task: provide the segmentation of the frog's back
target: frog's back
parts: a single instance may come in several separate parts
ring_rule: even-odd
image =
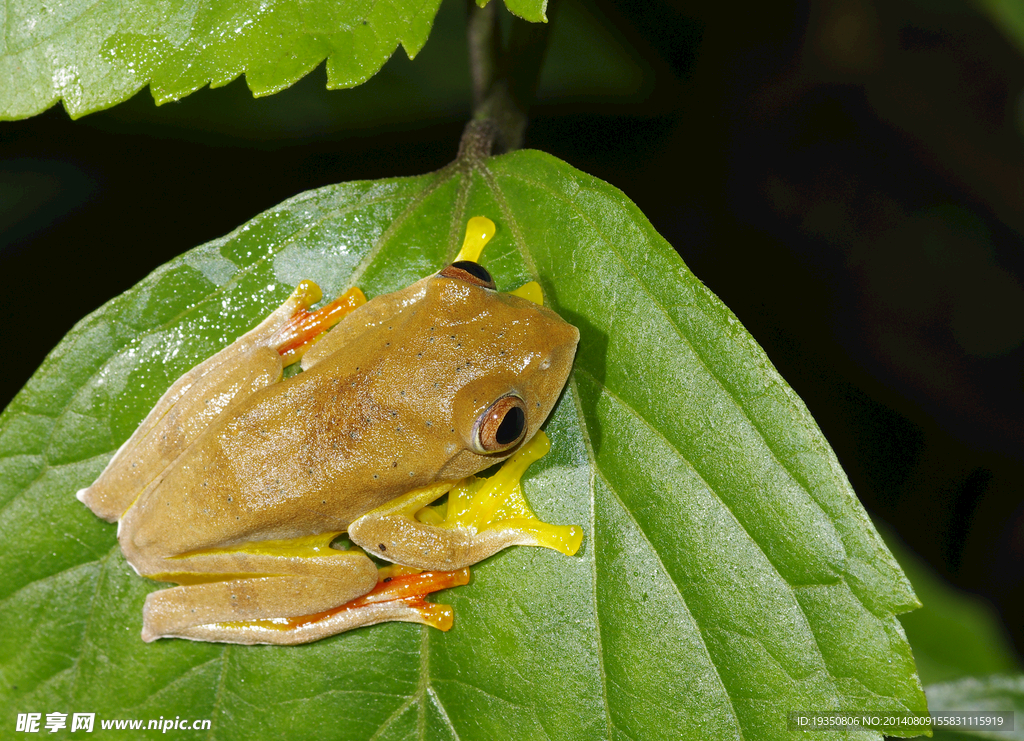
[[[287,538],[345,529],[355,517],[381,502],[368,502],[356,461],[366,459],[359,431],[361,404],[352,378],[329,378],[326,374],[309,372],[264,390],[207,430],[155,486],[145,493],[126,515],[121,528],[139,547],[154,548],[168,555],[254,540]]]
[[[394,295],[378,297],[353,313],[321,342],[322,352],[309,370],[260,391],[211,425],[158,483],[143,495],[122,521],[122,536],[141,549],[166,556],[260,540],[277,540],[345,530],[357,517],[413,489],[462,478],[505,459],[514,449],[491,453],[470,451],[477,420],[496,400],[513,395],[527,412],[521,435],[531,436],[550,411],[568,374],[579,333],[548,310],[519,299],[433,277]]]

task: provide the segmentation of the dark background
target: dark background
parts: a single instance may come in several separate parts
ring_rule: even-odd
[[[999,609],[1019,653],[1024,652],[1024,423],[1024,145],[1024,63],[1021,52],[971,6],[948,0],[820,0],[747,5],[649,0],[563,0],[555,11],[550,54],[526,142],[616,185],[635,201],[694,271],[737,314],[810,408],[872,515],[893,525],[900,537],[952,583],[985,597]],[[157,108],[146,90],[121,106],[72,122],[60,107],[27,121],[0,124],[0,313],[7,357],[0,390],[2,408],[74,323],[175,255],[223,234],[297,192],[344,180],[422,174],[452,160],[470,106],[462,5],[445,0],[431,39],[414,63],[400,49],[379,75],[355,91],[326,91],[323,68],[277,96],[254,101],[242,81]]]

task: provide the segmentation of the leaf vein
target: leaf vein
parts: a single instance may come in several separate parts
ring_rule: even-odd
[[[701,641],[708,659],[715,671],[715,675],[728,702],[731,714],[735,721],[736,728],[740,741],[744,738],[742,727],[729,690],[725,683],[721,670],[705,638],[706,629],[701,622],[691,611],[677,583],[666,566],[661,553],[651,540],[625,502],[617,489],[594,460],[594,467],[597,472],[642,536],[657,560],[659,566],[672,584],[681,604],[698,628],[701,634]]]
[[[589,377],[595,385],[629,412],[636,419],[650,430],[653,435],[659,438],[678,455],[680,459],[686,462],[707,488],[729,512],[733,519],[743,530],[749,540],[756,545],[792,596],[793,602],[801,613],[808,633],[822,662],[823,667],[828,668],[829,664],[820,646],[817,636],[811,627],[811,621],[802,604],[797,598],[794,588],[781,574],[778,568],[764,548],[751,533],[746,525],[708,483],[706,478],[693,462],[688,459],[679,448],[649,421],[638,410],[579,365],[576,370]],[[828,682],[834,695],[840,696],[833,682]],[[610,482],[602,471],[602,478],[611,486]],[[616,493],[617,498],[622,502],[621,497]]]
[[[511,208],[494,175],[482,163],[479,167],[482,176],[492,191],[504,218],[506,219],[513,237],[513,242],[523,259],[531,276],[539,281],[539,272],[527,248],[525,239]],[[592,464],[591,476],[589,481],[591,514],[590,521],[590,542],[594,543],[596,515],[596,499],[594,473],[596,469],[596,458],[584,416],[580,406],[578,392],[573,379],[573,399],[588,456]],[[611,741],[614,727],[611,708],[608,695],[607,680],[606,657],[602,635],[602,628],[595,608],[595,639],[598,645],[598,656],[602,701],[605,711],[607,738]],[[591,547],[592,581],[595,606],[597,603],[598,570],[596,552]]]
[[[218,678],[217,687],[215,691],[214,702],[211,707],[211,720],[219,714],[226,690],[225,689],[228,657],[232,644],[225,644],[220,654],[221,666],[221,670]],[[214,723],[211,723],[211,727],[207,737],[208,741],[214,737],[214,729],[218,726]]]
[[[456,741],[459,741],[459,736],[447,712],[433,688],[428,688],[427,693],[432,702],[435,706],[451,732]]]
[[[375,733],[370,737],[369,741],[374,741],[379,738],[382,733],[396,720],[402,716],[405,712],[418,697],[415,692],[406,698],[404,702],[385,720]]]
[[[96,578],[95,587],[89,601],[89,610],[82,633],[81,642],[84,647],[89,641],[89,634],[95,620],[95,613],[97,605],[97,597],[102,589],[108,566],[115,549],[111,548],[100,560],[100,570]],[[81,659],[83,651],[79,650],[75,655],[69,692],[69,696],[74,700],[81,668]]]
[[[616,241],[609,238],[590,216],[573,201],[549,186],[543,183],[516,173],[507,173],[507,177],[535,186],[563,202],[577,213],[601,239],[622,266],[624,270],[632,276],[636,285],[648,298],[650,304],[657,307],[680,340],[689,346],[705,371],[728,396],[732,398],[738,410],[756,431],[775,460],[811,497],[827,517],[828,513],[818,500],[808,482],[780,455],[762,429],[760,425],[751,415],[742,402],[740,392],[733,388],[711,369],[698,343],[694,343],[682,326],[651,293],[631,264],[620,252]]]

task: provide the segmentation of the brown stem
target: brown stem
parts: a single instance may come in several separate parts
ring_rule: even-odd
[[[492,0],[483,8],[479,8],[473,0],[468,0],[469,6],[468,41],[474,100],[473,121],[492,121],[496,130],[493,141],[499,151],[512,151],[521,148],[527,123],[527,111],[534,98],[545,52],[550,24],[533,24],[513,17],[508,46],[501,44],[498,20],[498,0]]]
[[[466,166],[472,167],[476,163],[490,156],[498,135],[498,127],[492,119],[473,119],[466,125],[461,139],[456,162]]]
[[[474,0],[467,0],[469,13],[467,30],[469,51],[469,58],[472,80],[474,111],[479,109],[493,84],[501,52],[496,17],[497,1],[488,3],[484,8],[479,8]]]

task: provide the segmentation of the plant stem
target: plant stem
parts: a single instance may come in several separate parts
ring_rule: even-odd
[[[527,120],[527,112],[535,96],[549,33],[550,23],[536,25],[513,17],[508,43],[503,45],[498,20],[498,0],[492,0],[482,9],[472,0],[468,0],[469,14],[468,30],[469,54],[473,88],[474,108],[473,121],[492,121],[495,129],[493,141],[499,151],[512,151],[522,146]]]
[[[472,82],[474,111],[480,110],[494,81],[498,60],[502,53],[498,32],[496,14],[497,2],[490,2],[483,8],[479,8],[473,0],[468,0],[468,48]]]
[[[462,168],[471,169],[480,161],[491,155],[496,140],[498,136],[498,128],[492,119],[474,119],[467,123],[460,140],[459,150],[454,165]]]

